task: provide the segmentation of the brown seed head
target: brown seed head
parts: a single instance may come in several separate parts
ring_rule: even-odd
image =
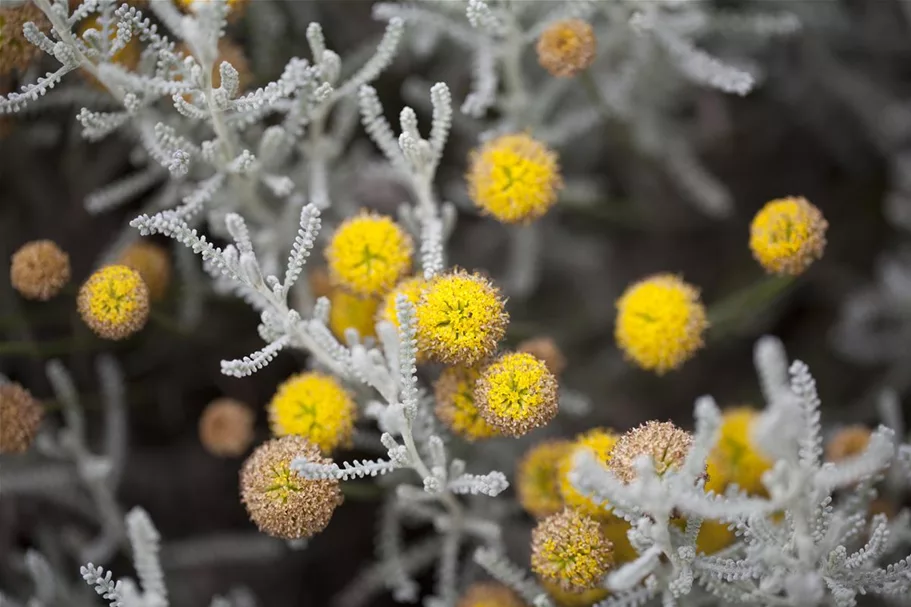
[[[522,342],[517,347],[517,351],[528,353],[539,359],[544,363],[554,376],[559,377],[566,368],[566,360],[562,352],[559,347],[553,339],[545,336],[528,339]]]
[[[571,77],[587,69],[593,63],[596,53],[597,40],[591,25],[580,19],[569,19],[556,22],[549,26],[541,35],[536,46],[539,62],[551,75],[559,77]]]
[[[473,583],[462,596],[457,604],[457,607],[525,607],[525,603],[510,589],[502,584],[491,582]]]
[[[35,300],[46,301],[58,294],[69,281],[71,274],[69,256],[50,240],[35,240],[27,243],[18,249],[12,257],[10,271],[11,284],[24,298]]]
[[[332,461],[321,456],[319,449],[304,438],[294,435],[289,435],[263,443],[247,459],[243,465],[240,475],[241,498],[252,520],[260,530],[272,536],[284,539],[297,539],[308,538],[321,531],[327,526],[335,509],[343,500],[337,480],[307,480],[291,470],[290,465],[294,458],[303,457],[312,463],[328,464]]]
[[[41,30],[47,30],[49,26],[47,19],[42,11],[31,1],[20,5],[7,7],[0,7],[0,75],[5,75],[15,71],[20,71],[26,69],[36,57],[41,54],[40,49],[26,40],[23,31],[23,27],[27,22],[32,22]]]
[[[249,447],[253,440],[254,413],[248,406],[241,402],[230,398],[219,398],[208,404],[199,421],[199,435],[201,443],[208,452],[219,457],[235,457],[243,454]]]
[[[164,298],[171,280],[171,263],[166,248],[150,241],[142,241],[131,244],[122,254],[118,263],[133,269],[139,273],[149,290],[149,296],[152,301],[158,301]]]
[[[581,592],[595,587],[612,566],[614,562],[612,542],[604,535],[598,521],[571,509],[566,509],[539,522],[532,532],[532,553],[531,560],[532,570],[544,581],[558,584],[562,589],[573,592]]]
[[[833,435],[826,446],[826,460],[833,462],[839,462],[859,455],[866,450],[870,440],[871,432],[869,428],[861,425],[853,425],[841,429]]]
[[[618,478],[627,483],[633,481],[636,475],[635,462],[642,455],[650,455],[659,477],[669,470],[679,468],[685,459],[692,445],[693,439],[689,433],[677,427],[673,423],[650,421],[622,435],[612,450],[608,467]]]
[[[21,453],[27,450],[33,441],[42,420],[44,411],[40,403],[21,384],[10,382],[0,383],[0,453]]]

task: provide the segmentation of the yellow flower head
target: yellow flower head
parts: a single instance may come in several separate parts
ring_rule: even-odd
[[[634,464],[638,458],[644,455],[650,456],[656,472],[660,477],[668,471],[677,469],[682,465],[690,450],[693,440],[692,435],[669,422],[661,422],[649,421],[629,431],[621,436],[613,448],[608,466],[613,473],[622,481],[628,483],[635,479],[637,472]]]
[[[486,421],[506,436],[520,436],[546,424],[556,415],[558,407],[557,381],[544,363],[528,353],[506,353],[484,369],[476,385],[475,398],[479,412]]]
[[[607,517],[600,519],[601,529],[602,533],[610,540],[613,545],[615,564],[622,564],[634,561],[638,558],[639,554],[631,544],[628,537],[628,532],[631,528],[630,523],[614,514],[608,514]]]
[[[606,467],[611,458],[611,452],[619,437],[613,431],[603,428],[596,428],[578,436],[559,463],[559,486],[560,492],[567,506],[578,510],[586,515],[601,519],[610,516],[608,509],[577,490],[570,481],[569,476],[572,469],[575,456],[583,450],[589,450],[600,463]]]
[[[119,263],[135,270],[139,273],[149,290],[151,301],[158,301],[164,298],[171,279],[171,265],[167,250],[163,247],[150,241],[139,241],[130,245],[120,256]]]
[[[539,519],[563,510],[564,502],[560,493],[559,464],[570,449],[573,443],[563,440],[541,442],[525,453],[519,464],[516,476],[518,499],[523,508],[532,515]]]
[[[801,274],[817,259],[822,257],[826,244],[825,235],[828,225],[820,210],[802,197],[791,197],[769,201],[755,216],[750,227],[750,248],[755,259],[770,273],[795,276]]]
[[[597,587],[579,592],[572,592],[562,589],[558,584],[548,581],[542,581],[543,588],[559,607],[589,607],[605,599],[611,593],[606,589]]]
[[[572,77],[588,68],[593,62],[595,58],[597,41],[592,26],[581,19],[569,19],[554,22],[543,32],[538,41],[536,48],[540,65],[555,77]]]
[[[701,303],[697,289],[672,274],[658,274],[642,280],[628,287],[616,304],[617,310],[615,333],[617,343],[627,357],[646,370],[652,370],[660,374],[679,367],[703,346],[703,335],[708,325],[705,307]]]
[[[421,294],[421,298],[416,310],[416,317],[418,349],[426,353],[429,357],[451,365],[462,364],[470,366],[479,363],[495,351],[498,343],[505,333],[508,317],[505,311],[505,303],[499,292],[489,281],[477,274],[470,274],[459,270],[452,273],[433,278]]]
[[[105,339],[118,340],[123,339],[140,330],[146,323],[149,313],[149,292],[139,273],[123,265],[111,265],[96,271],[84,284],[80,290],[77,302],[79,313],[86,324],[97,334]]]
[[[474,583],[468,588],[458,602],[456,607],[525,607],[525,603],[510,589],[502,584],[490,582]]]
[[[500,435],[499,431],[484,420],[476,407],[474,394],[476,382],[480,375],[478,369],[457,366],[446,368],[441,374],[434,384],[437,417],[456,434],[470,441],[489,438]]]
[[[737,407],[724,412],[718,440],[708,458],[708,466],[709,482],[706,487],[721,493],[728,484],[734,483],[749,494],[764,495],[766,491],[761,479],[762,474],[772,467],[772,463],[757,447],[751,437],[753,425],[758,418],[760,412],[748,407]],[[716,489],[721,484],[722,490]]]
[[[512,134],[501,136],[487,142],[470,154],[467,176],[469,194],[474,203],[485,213],[504,223],[528,222],[544,215],[557,202],[557,192],[563,185],[556,154],[543,144],[525,134]]]
[[[10,274],[10,283],[25,298],[35,300],[46,301],[57,295],[69,281],[71,273],[69,256],[51,240],[38,240],[26,243],[15,252],[11,259]]]
[[[361,337],[371,337],[375,335],[375,327],[374,323],[379,302],[376,298],[368,297],[359,297],[346,292],[342,289],[335,289],[330,296],[331,303],[329,321],[329,327],[338,339],[344,341],[345,329],[352,328],[356,329]]]
[[[532,532],[532,552],[531,561],[532,569],[543,581],[554,583],[564,590],[572,592],[581,592],[595,587],[612,566],[614,562],[612,544],[604,535],[598,522],[573,509],[566,509],[539,522]]]
[[[351,396],[334,377],[317,372],[306,372],[293,376],[280,385],[268,406],[269,419],[273,434],[277,436],[294,435],[301,436],[317,446],[325,453],[329,453],[338,446],[348,444],[352,436],[357,409]]]
[[[337,229],[326,251],[331,281],[360,296],[373,296],[382,295],[394,286],[411,269],[412,241],[409,235],[389,217],[367,212],[363,212],[344,221]]]
[[[392,290],[385,297],[379,312],[378,320],[388,321],[392,323],[397,327],[399,326],[396,307],[396,300],[399,295],[405,295],[411,304],[416,307],[420,301],[422,292],[429,282],[421,276],[413,276],[402,281]]]
[[[735,533],[729,528],[729,524],[707,519],[703,523],[697,536],[696,545],[697,552],[709,555],[713,554],[733,544],[736,539]]]
[[[862,425],[852,425],[839,430],[831,437],[826,446],[826,461],[839,462],[859,455],[866,451],[870,441],[871,433],[870,429]]]
[[[335,509],[343,500],[337,479],[307,480],[292,470],[290,464],[295,458],[302,457],[311,463],[330,464],[330,460],[320,456],[319,449],[300,436],[286,436],[281,438],[273,439],[259,446],[245,461],[240,472],[241,499],[245,506],[251,519],[261,531],[275,537],[286,539],[297,539],[308,538],[321,531],[327,526]]]

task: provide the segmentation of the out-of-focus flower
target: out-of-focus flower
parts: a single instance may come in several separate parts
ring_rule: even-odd
[[[790,197],[770,201],[755,215],[750,228],[750,248],[754,257],[768,272],[785,275],[800,275],[816,260],[822,257],[826,244],[825,235],[828,225],[820,210],[803,197]]]
[[[542,336],[532,338],[519,343],[516,349],[519,352],[525,352],[530,354],[542,361],[554,375],[555,377],[559,377],[566,368],[566,360],[562,352],[559,347],[553,339],[549,337]]]
[[[468,588],[459,600],[456,607],[525,607],[525,603],[510,589],[502,584],[489,582],[474,583]]]
[[[254,413],[246,404],[231,398],[218,398],[207,405],[199,421],[199,435],[201,444],[211,454],[220,457],[235,457],[243,454],[253,442],[254,436]]]
[[[457,366],[446,368],[441,374],[434,384],[437,417],[456,434],[470,441],[501,435],[498,430],[486,422],[477,409],[474,393],[477,380],[481,373],[475,368]]]
[[[44,410],[41,404],[33,397],[29,391],[16,382],[2,382],[0,386],[0,453],[21,453],[26,451],[32,443],[43,418]]]
[[[344,221],[335,232],[326,251],[331,282],[361,296],[382,296],[410,271],[413,247],[411,237],[390,218],[374,213],[363,212]]]
[[[26,2],[18,5],[0,7],[0,77],[15,71],[20,71],[25,69],[41,54],[41,50],[26,39],[23,32],[23,26],[29,22],[33,22],[41,30],[48,29],[49,24],[45,15],[33,2]]]
[[[839,462],[859,455],[864,452],[869,444],[871,433],[870,429],[861,425],[852,425],[839,430],[827,441],[825,452],[827,460],[833,462]]]
[[[342,289],[335,289],[329,297],[331,304],[329,320],[329,327],[338,339],[344,341],[345,330],[349,328],[356,329],[361,337],[371,337],[375,335],[375,321],[379,300],[372,297],[360,297],[349,293]]]
[[[141,240],[130,245],[120,256],[118,263],[133,269],[139,273],[149,290],[150,300],[159,302],[166,294],[171,278],[171,262],[166,248],[150,241]]]
[[[584,450],[590,451],[597,461],[606,468],[611,458],[611,453],[620,436],[609,429],[601,428],[596,428],[576,437],[571,446],[562,459],[559,465],[559,488],[563,499],[567,506],[578,510],[589,516],[597,518],[606,518],[609,514],[609,510],[603,505],[594,501],[588,496],[578,491],[569,478],[577,454]]]
[[[527,451],[519,463],[516,476],[517,493],[519,502],[526,511],[539,519],[563,510],[564,502],[560,490],[561,479],[559,475],[560,464],[564,457],[571,449],[573,443],[563,440],[543,441]]]
[[[589,68],[595,59],[597,48],[597,41],[592,25],[580,19],[568,19],[554,22],[539,37],[536,47],[539,62],[551,75],[559,77],[571,77]]]
[[[69,256],[53,242],[49,240],[37,240],[26,243],[15,252],[11,259],[10,280],[13,287],[25,298],[42,301],[46,301],[57,295],[69,281],[71,273]]]

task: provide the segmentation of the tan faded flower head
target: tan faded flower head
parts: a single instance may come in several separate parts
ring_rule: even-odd
[[[78,310],[85,323],[98,335],[106,339],[117,340],[123,339],[142,329],[148,319],[149,311],[149,291],[139,273],[132,269],[122,265],[111,265],[100,269],[91,275],[80,290],[77,301]]]
[[[455,607],[526,607],[524,601],[509,588],[499,583],[491,582],[481,582],[472,584],[465,592],[459,600]]]
[[[587,69],[593,63],[596,54],[597,40],[591,25],[580,19],[569,19],[554,22],[543,32],[538,40],[536,48],[540,65],[555,77],[571,77]]]
[[[608,467],[618,478],[627,483],[635,479],[636,475],[635,463],[638,458],[644,455],[650,456],[656,472],[660,476],[669,471],[677,469],[682,465],[692,445],[693,440],[692,435],[669,422],[660,422],[650,421],[622,435],[613,448]]]
[[[566,368],[566,360],[560,348],[552,338],[544,336],[528,339],[519,343],[516,349],[519,352],[524,352],[529,353],[543,362],[555,377],[559,377]]]
[[[554,583],[564,590],[575,592],[585,591],[595,587],[613,565],[614,561],[612,544],[603,533],[597,521],[573,509],[566,509],[539,522],[532,532],[532,569],[542,581]]]
[[[244,403],[231,398],[219,398],[208,404],[199,420],[199,437],[204,448],[213,455],[220,457],[235,457],[243,454],[252,444],[254,437],[254,425],[255,417],[252,409]]]
[[[852,425],[839,430],[831,437],[826,445],[825,451],[827,460],[833,462],[839,462],[859,455],[866,451],[870,441],[871,433],[870,429],[865,426],[859,425]]]
[[[310,537],[324,529],[328,524],[336,507],[341,504],[343,499],[337,480],[306,480],[290,469],[290,464],[295,458],[302,457],[311,463],[328,464],[332,461],[321,456],[318,448],[302,437],[292,435],[271,440],[261,445],[247,458],[240,472],[241,499],[245,506],[251,519],[261,531],[275,537],[286,539],[300,539]]]
[[[41,53],[40,49],[29,42],[24,36],[23,27],[27,22],[32,22],[41,30],[46,32],[49,28],[49,24],[43,12],[32,1],[12,6],[0,6],[0,76],[5,76],[12,72],[25,70]]]
[[[516,475],[516,486],[519,502],[528,513],[538,518],[546,517],[562,510],[565,504],[560,492],[559,467],[562,459],[571,449],[572,443],[565,440],[543,441],[528,450],[520,461]]]
[[[480,374],[477,368],[470,368],[457,366],[444,369],[434,384],[436,405],[435,410],[437,417],[454,433],[470,441],[489,438],[501,435],[498,430],[486,422],[479,412],[475,403],[475,386]]]
[[[34,300],[47,301],[59,293],[69,281],[71,273],[69,256],[51,240],[35,240],[27,243],[18,249],[11,258],[10,277],[12,286],[25,298]]]
[[[528,353],[506,353],[483,369],[475,389],[475,399],[479,412],[486,422],[508,436],[521,436],[550,422],[557,413],[558,405],[557,382],[544,363]]]
[[[171,280],[171,264],[167,249],[160,245],[150,241],[141,240],[132,244],[121,254],[118,263],[133,269],[139,273],[149,290],[149,296],[152,301],[158,301],[164,298]]]
[[[37,433],[38,429],[43,418],[44,410],[41,404],[20,384],[12,382],[2,382],[0,386],[0,453],[21,453],[28,449]]]

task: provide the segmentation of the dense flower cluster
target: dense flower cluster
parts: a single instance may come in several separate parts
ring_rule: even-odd
[[[123,265],[111,265],[94,272],[80,289],[78,297],[78,310],[85,323],[97,334],[105,339],[118,340],[126,338],[142,329],[149,317],[149,290],[138,272]]]

